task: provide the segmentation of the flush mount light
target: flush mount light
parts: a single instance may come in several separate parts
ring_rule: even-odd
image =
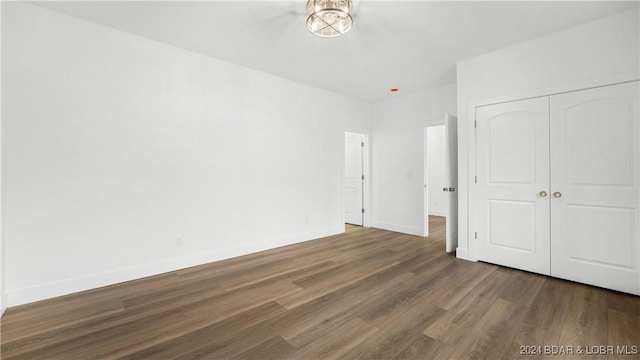
[[[306,9],[307,18],[306,25],[308,30],[315,35],[322,37],[336,37],[344,34],[350,30],[353,24],[352,13],[352,0],[307,0]]]

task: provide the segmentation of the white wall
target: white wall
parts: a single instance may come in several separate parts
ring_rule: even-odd
[[[475,141],[473,125],[474,109],[476,105],[574,90],[637,78],[640,65],[640,35],[638,9],[630,11],[501,50],[459,62],[457,68],[459,131],[459,240],[458,257],[475,259],[474,248],[469,242],[474,232],[475,196],[475,185],[472,181],[475,174]]]
[[[60,14],[25,3],[3,3],[3,169],[8,301],[10,306],[296,242],[342,232],[342,170],[344,158],[344,130],[368,131],[371,109],[368,104]],[[176,247],[176,235],[183,234],[184,246]]]
[[[447,193],[442,191],[443,187],[447,186],[445,172],[445,125],[432,126],[427,128],[427,138],[426,142],[427,152],[427,169],[428,207],[428,214],[436,216],[446,216],[448,204],[447,199]]]
[[[428,124],[444,123],[444,114],[456,114],[456,87],[454,83],[443,86],[382,101],[373,104],[372,149],[373,226],[384,229],[424,236],[424,183],[424,127]]]

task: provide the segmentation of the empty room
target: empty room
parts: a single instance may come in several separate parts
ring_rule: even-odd
[[[1,36],[0,201],[0,357],[4,359],[300,359],[639,359],[640,351],[640,1],[417,1],[335,0],[221,1],[0,1]]]

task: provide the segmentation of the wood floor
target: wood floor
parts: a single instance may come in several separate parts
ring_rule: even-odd
[[[478,358],[493,359],[534,358],[520,352],[545,352],[544,346],[559,346],[556,351],[572,346],[575,355],[578,346],[607,346],[626,345],[628,354],[640,343],[640,298],[620,293],[487,264],[463,261],[444,253],[444,221],[433,217],[430,238],[424,238],[375,229],[349,226],[343,234],[58,298],[8,309],[2,320],[1,359],[193,359],[455,359]],[[620,358],[637,359],[639,355],[627,355]],[[582,359],[599,357],[583,354]],[[608,354],[605,358],[619,358]]]

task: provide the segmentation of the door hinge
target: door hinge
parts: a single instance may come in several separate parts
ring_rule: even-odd
[[[475,239],[477,239],[477,232],[475,232]]]
[[[474,181],[477,185],[477,176],[474,176]]]
[[[365,180],[365,176],[363,174],[361,177],[361,180]]]
[[[477,120],[474,120],[474,128],[477,128]]]
[[[365,143],[363,142],[361,142],[361,147],[364,147],[365,145]]]
[[[362,207],[361,211],[364,215],[365,212],[365,209],[363,208]]]

